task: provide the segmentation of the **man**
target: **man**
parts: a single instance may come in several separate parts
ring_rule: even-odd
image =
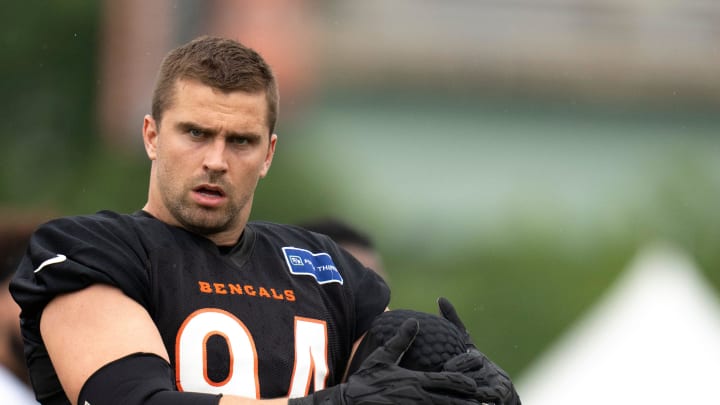
[[[390,293],[384,281],[327,238],[296,227],[248,221],[257,183],[268,173],[276,148],[277,87],[271,70],[258,54],[234,41],[204,36],[170,52],[163,61],[153,97],[152,114],[143,119],[143,140],[151,164],[148,199],[141,211],[128,215],[105,211],[93,215],[62,218],[48,222],[36,231],[10,289],[20,306],[27,360],[36,397],[44,404],[202,404],[251,404],[262,398],[277,404],[311,404],[414,403],[463,404],[476,403],[477,384],[461,367],[436,373],[400,369],[396,364],[417,333],[418,322],[410,320],[402,324],[394,338],[371,354],[345,383],[342,378],[354,348],[375,317],[386,309]]]

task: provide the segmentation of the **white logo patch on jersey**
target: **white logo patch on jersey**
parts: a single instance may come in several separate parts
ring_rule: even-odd
[[[43,269],[45,267],[50,265],[59,263],[63,262],[68,259],[67,258],[66,256],[61,254],[57,254],[56,257],[55,257],[48,259],[41,263],[41,264],[38,268],[34,270],[34,273],[36,273]]]

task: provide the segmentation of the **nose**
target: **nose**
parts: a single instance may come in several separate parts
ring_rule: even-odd
[[[227,160],[225,155],[226,147],[223,137],[216,137],[213,141],[209,143],[204,157],[203,168],[208,171],[225,173],[228,169]]]

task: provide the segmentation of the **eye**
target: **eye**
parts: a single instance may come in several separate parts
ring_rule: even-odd
[[[250,143],[250,139],[246,137],[238,136],[234,136],[232,137],[228,137],[227,141],[229,144],[238,145],[246,145]]]
[[[204,136],[203,130],[202,132],[201,130],[194,128],[192,128],[188,130],[189,135],[194,138],[200,138]]]

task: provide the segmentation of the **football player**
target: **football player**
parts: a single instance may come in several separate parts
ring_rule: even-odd
[[[476,404],[477,383],[463,367],[437,371],[408,370],[396,364],[419,330],[417,320],[405,320],[393,338],[369,355],[347,382],[342,379],[356,345],[375,317],[387,309],[390,291],[383,280],[327,238],[293,226],[248,221],[256,185],[269,171],[278,139],[274,129],[277,116],[278,90],[272,71],[259,54],[233,40],[203,36],[171,51],[163,60],[153,95],[152,112],[144,118],[142,133],[145,149],[151,162],[148,198],[142,209],[129,215],[108,211],[53,220],[37,228],[10,287],[14,298],[20,304],[25,351],[35,395],[42,404],[118,405],[251,404],[261,400],[276,404],[297,403],[407,403]]]

